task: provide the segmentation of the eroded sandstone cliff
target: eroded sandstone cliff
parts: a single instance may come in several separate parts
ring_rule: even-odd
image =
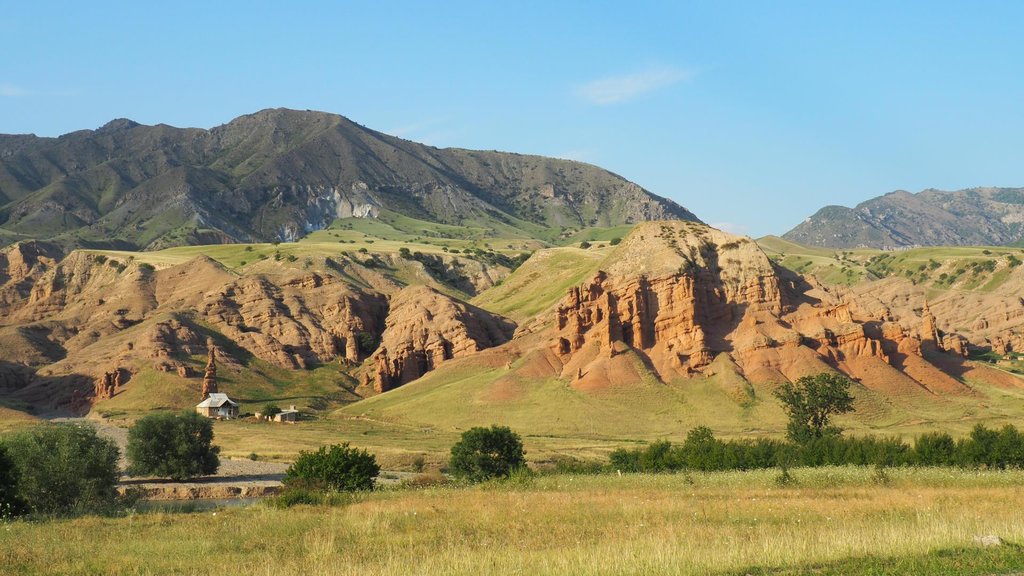
[[[886,388],[888,380],[901,371],[921,392],[968,393],[968,389],[923,358],[928,351],[964,356],[968,343],[962,336],[950,333],[940,338],[933,315],[925,309],[923,317],[896,318],[887,313],[872,315],[849,301],[850,294],[839,294],[777,269],[753,242],[693,223],[655,223],[639,225],[597,275],[581,286],[572,288],[556,310],[550,348],[562,363],[560,376],[591,388],[612,372],[607,366],[617,354],[628,351],[639,354],[662,381],[704,374],[715,358],[722,354],[753,384],[771,384],[826,370],[839,370],[870,387]]]
[[[393,297],[379,347],[373,357],[373,369],[367,376],[367,380],[377,392],[383,392],[421,377],[445,361],[464,356],[507,342],[515,332],[515,323],[454,299],[426,286],[413,286],[403,290]]]

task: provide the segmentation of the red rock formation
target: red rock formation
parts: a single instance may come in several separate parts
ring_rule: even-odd
[[[792,279],[783,285],[766,257],[756,247],[721,232],[675,223],[662,225],[658,234],[674,251],[648,241],[629,247],[641,230],[650,233],[651,225],[640,226],[625,244],[628,258],[612,262],[612,272],[601,272],[584,285],[572,288],[554,312],[554,334],[549,347],[563,364],[562,378],[580,380],[579,374],[611,373],[610,363],[619,350],[633,349],[664,380],[704,371],[719,354],[725,354],[751,382],[770,382],[825,370],[828,366],[861,378],[884,378],[891,366],[895,355],[904,364],[907,356],[921,357],[922,341],[909,335],[887,310],[873,310],[819,286],[802,287]],[[934,318],[926,306],[922,337],[930,336],[937,347],[965,355],[967,342],[956,335],[938,344]],[[942,383],[943,391],[962,392],[953,380]],[[931,373],[922,367],[914,372],[927,379]]]
[[[941,340],[936,325],[935,318],[930,309],[926,299],[922,309],[922,324],[920,338],[922,345],[927,348],[937,348],[941,349]]]
[[[210,395],[218,392],[217,379],[216,356],[216,348],[212,339],[207,340],[208,354],[208,362],[206,367],[202,384],[201,396],[201,400],[206,398]]]
[[[509,341],[516,326],[509,321],[454,299],[425,286],[413,286],[403,290],[393,297],[379,349],[373,355],[374,370],[370,379],[376,392],[382,392],[418,378],[447,360],[464,356]]]
[[[105,372],[100,378],[95,381],[94,392],[94,400],[108,399],[113,397],[117,388],[123,385],[122,376],[122,372],[119,368],[111,372]]]
[[[257,356],[285,368],[304,368],[343,357],[352,362],[359,362],[365,358],[367,351],[360,350],[359,335],[380,333],[386,311],[386,301],[381,296],[358,291],[338,279],[313,273],[293,278],[278,285],[262,277],[243,278],[206,297],[201,308],[204,318],[221,332]]]
[[[567,365],[576,353],[588,346],[595,346],[600,357],[611,358],[622,345],[642,353],[660,374],[695,372],[709,364],[717,353],[733,349],[730,339],[742,334],[754,348],[768,340],[758,333],[758,317],[770,318],[782,310],[782,301],[779,285],[770,263],[753,243],[714,230],[681,223],[659,223],[658,236],[665,242],[649,242],[633,234],[622,244],[622,257],[581,287],[573,288],[556,310],[556,334],[551,348]],[[720,265],[729,260],[727,269]]]

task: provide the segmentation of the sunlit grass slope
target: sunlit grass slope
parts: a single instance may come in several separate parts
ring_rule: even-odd
[[[935,291],[951,289],[990,292],[1002,287],[1011,277],[1020,272],[1024,257],[1024,249],[1004,246],[948,247],[928,247],[890,251],[871,249],[834,249],[804,246],[775,236],[768,236],[757,240],[763,251],[781,266],[800,273],[813,275],[822,283],[852,285],[861,281],[889,277],[901,277]]]

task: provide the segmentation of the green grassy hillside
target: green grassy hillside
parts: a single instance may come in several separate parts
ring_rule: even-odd
[[[938,290],[952,289],[989,292],[1003,286],[1024,261],[1024,249],[1012,247],[979,246],[929,247],[890,251],[870,249],[836,249],[805,246],[778,237],[768,236],[758,240],[758,245],[778,264],[797,273],[812,275],[825,284],[853,285],[862,281],[890,277],[906,278],[915,284]]]

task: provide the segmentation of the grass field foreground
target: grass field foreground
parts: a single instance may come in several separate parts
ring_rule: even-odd
[[[879,483],[871,468],[794,469],[795,485],[777,486],[777,471],[668,475],[544,476],[521,481],[468,487],[398,488],[354,496],[349,504],[336,507],[301,506],[283,510],[265,504],[187,514],[147,513],[120,518],[85,518],[44,522],[15,522],[0,526],[0,564],[9,574],[145,574],[149,573],[232,574],[726,574],[767,573],[866,574],[989,574],[1024,569],[1024,554],[1017,543],[1024,542],[1024,472],[975,472],[940,469],[890,470],[888,482]],[[998,535],[1006,544],[983,550],[973,539],[982,535]]]

